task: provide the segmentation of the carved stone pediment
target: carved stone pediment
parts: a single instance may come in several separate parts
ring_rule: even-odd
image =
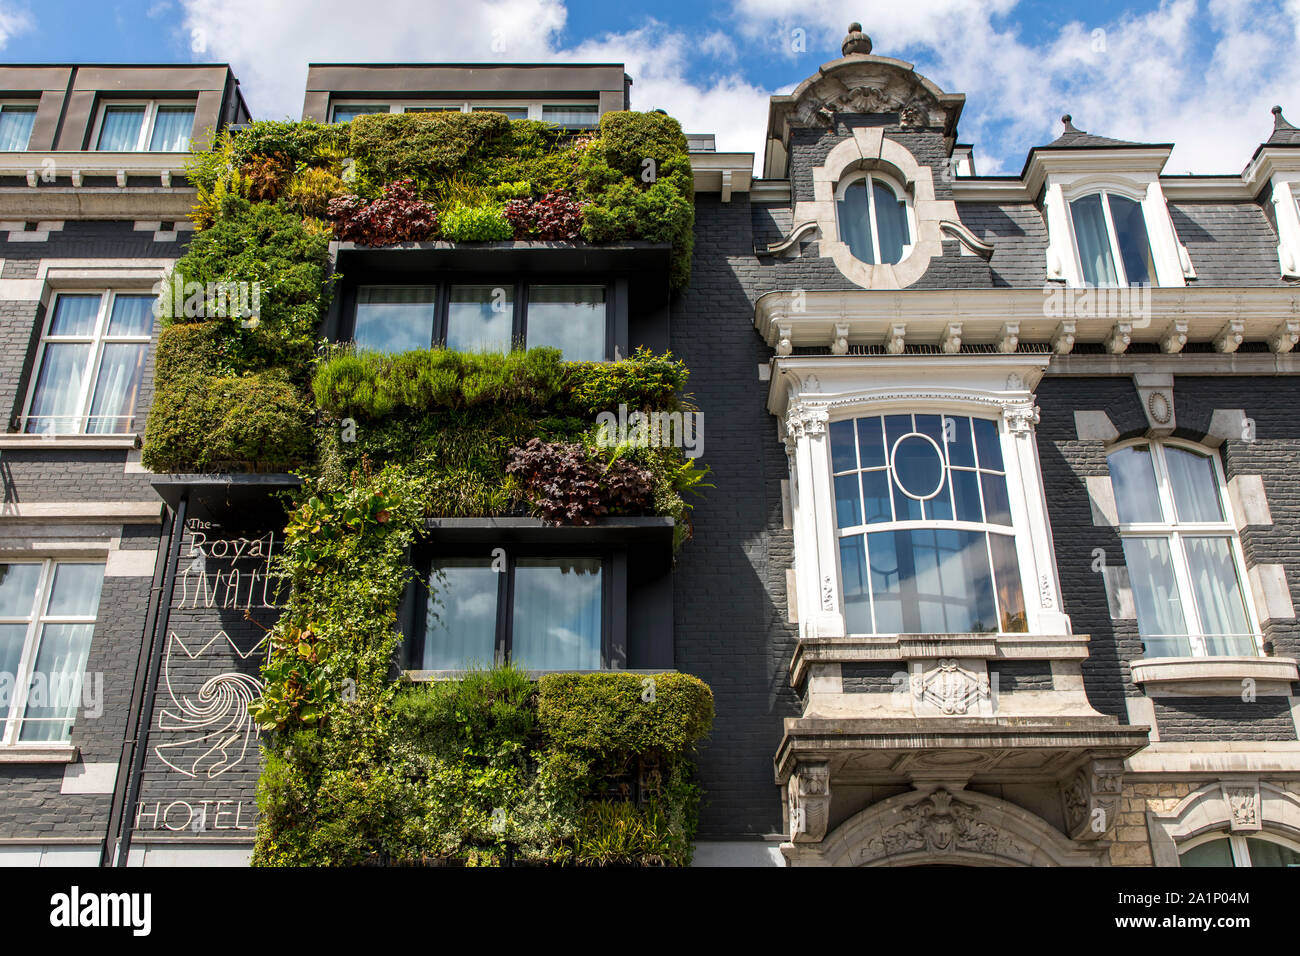
[[[806,88],[800,91],[791,116],[792,124],[802,126],[831,125],[835,113],[883,114],[899,113],[904,126],[944,126],[947,116],[935,95],[910,71],[901,70],[891,62],[878,59],[847,64],[830,73],[814,78]]]

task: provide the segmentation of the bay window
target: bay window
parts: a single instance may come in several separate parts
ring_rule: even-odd
[[[435,556],[430,563],[422,624],[417,624],[418,642],[409,661],[420,671],[462,670],[507,661],[529,670],[600,670],[605,659],[607,558],[590,554],[556,555],[539,552],[508,555],[501,551],[492,556]]]
[[[52,303],[40,344],[23,427],[28,433],[118,434],[131,432],[135,425],[135,411],[153,327],[155,295],[109,292],[99,293],[58,293]]]
[[[0,103],[0,152],[25,151],[28,147],[36,113],[36,106],[20,103]]]
[[[1139,629],[1148,657],[1164,657],[1256,655],[1260,652],[1251,610],[1245,596],[1242,554],[1217,458],[1197,449],[1168,443],[1146,442],[1117,449],[1108,459],[1125,559],[1131,582]]]
[[[187,152],[190,147],[195,111],[193,103],[173,103],[150,100],[149,101],[106,103],[101,107],[94,140],[96,150],[119,152]]]
[[[1085,285],[1103,287],[1149,284],[1155,282],[1156,272],[1141,202],[1115,193],[1098,192],[1075,199],[1069,204],[1077,252]]]
[[[837,199],[838,226],[840,239],[848,246],[853,256],[867,264],[896,264],[908,255],[912,249],[914,231],[910,223],[910,213],[907,201],[890,181],[875,174],[847,180],[839,189]]]
[[[1180,867],[1300,867],[1300,846],[1282,837],[1261,833],[1255,836],[1217,832],[1192,840],[1179,851],[1179,863]]]
[[[933,414],[892,414],[831,422],[829,429],[838,548],[846,627],[849,634],[1026,632],[1027,622],[998,423],[984,418]]]
[[[98,608],[104,568],[102,564],[44,560],[0,564],[0,718],[3,722],[3,744],[67,742],[82,694],[82,683]]]

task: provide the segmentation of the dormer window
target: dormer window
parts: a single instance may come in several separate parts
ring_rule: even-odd
[[[867,264],[897,264],[911,252],[914,233],[911,221],[911,210],[904,193],[888,180],[874,173],[848,180],[841,185],[837,198],[838,227],[841,241],[845,243],[855,258]]]
[[[1096,192],[1071,201],[1070,208],[1078,256],[1084,284],[1097,287],[1154,284],[1156,272],[1141,203],[1124,196],[1107,192]]]
[[[193,103],[172,103],[152,101],[116,102],[108,103],[101,108],[93,141],[96,150],[116,152],[184,152],[189,151],[194,122],[195,108]]]
[[[21,103],[0,103],[0,152],[23,151],[27,149],[34,123],[36,112],[35,106]]]

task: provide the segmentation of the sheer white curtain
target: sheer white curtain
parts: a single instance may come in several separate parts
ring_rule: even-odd
[[[107,106],[104,110],[97,147],[100,151],[135,151],[138,145],[141,128],[144,121],[146,108],[142,106]]]
[[[602,602],[601,560],[593,558],[554,559],[547,558],[519,558],[515,570],[513,613],[512,660],[523,668],[537,670],[598,670],[601,666]]]
[[[193,107],[161,106],[157,109],[149,146],[149,151],[184,152],[189,150],[194,118],[194,111]]]
[[[22,107],[0,106],[0,151],[24,151],[28,146],[36,112],[34,107]]]
[[[488,667],[494,664],[498,599],[498,589],[506,574],[493,570],[490,559],[464,558],[445,558],[434,561],[429,580],[429,594],[426,607],[426,621],[421,668],[428,670],[460,670],[477,666]]]
[[[66,741],[82,697],[81,688],[92,638],[103,580],[103,565],[61,563],[56,565],[39,638],[38,650],[29,685],[29,696],[19,737],[20,741]],[[81,622],[59,621],[60,618],[91,618]]]

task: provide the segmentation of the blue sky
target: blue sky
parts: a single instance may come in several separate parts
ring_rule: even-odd
[[[861,20],[880,54],[907,59],[945,90],[967,94],[960,138],[974,144],[981,173],[1017,172],[1029,147],[1057,136],[1061,112],[1070,112],[1080,128],[1120,138],[1177,144],[1168,172],[1238,172],[1271,128],[1270,106],[1280,102],[1300,124],[1300,0],[1159,0],[1155,2],[1067,4],[1033,0],[810,0],[727,0],[708,3],[666,0],[645,7],[598,0],[297,0],[150,0],[94,4],[52,0],[0,0],[0,57],[11,62],[231,62],[257,117],[280,118],[299,114],[306,62],[340,60],[466,61],[575,60],[623,61],[634,78],[633,107],[668,109],[692,132],[716,132],[722,149],[760,152],[768,96],[788,90],[836,55],[849,20]]]

